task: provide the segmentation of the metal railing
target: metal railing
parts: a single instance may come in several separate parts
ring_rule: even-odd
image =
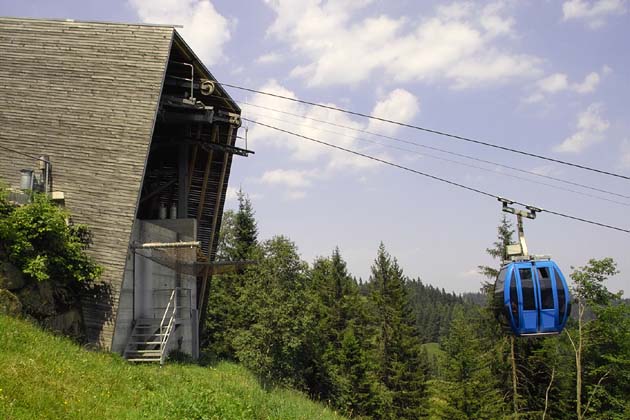
[[[166,358],[166,350],[170,336],[175,324],[176,313],[177,309],[178,297],[177,288],[172,290],[167,306],[160,322],[160,365],[163,365]]]
[[[153,300],[154,304],[153,309],[153,317],[156,318],[162,314],[163,314],[170,300],[170,296],[175,289],[177,295],[176,316],[176,320],[180,321],[190,319],[193,307],[192,304],[192,296],[191,289],[178,287],[174,289],[155,289],[153,292]]]

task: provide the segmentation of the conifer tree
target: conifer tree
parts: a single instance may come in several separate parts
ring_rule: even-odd
[[[353,415],[365,415],[371,412],[376,412],[382,404],[374,360],[373,333],[372,321],[369,317],[366,298],[360,295],[357,281],[349,275],[346,264],[337,247],[329,258],[317,258],[313,266],[310,286],[313,297],[312,306],[307,309],[315,319],[317,326],[311,342],[313,363],[308,379],[311,392],[320,398],[330,402],[340,408],[345,413]]]
[[[256,246],[258,242],[258,229],[252,204],[250,200],[240,188],[237,194],[239,205],[238,212],[236,213],[234,223],[234,230],[235,242],[233,246],[232,260],[240,261],[251,258]]]
[[[235,350],[233,346],[233,339],[235,331],[241,328],[244,322],[245,310],[239,303],[239,297],[249,283],[247,279],[252,275],[249,268],[240,273],[223,275],[214,277],[210,286],[210,290],[205,328],[204,347],[211,356],[219,358],[231,359],[235,357]],[[241,189],[237,194],[239,205],[237,211],[229,210],[224,213],[219,238],[219,243],[217,251],[217,259],[227,261],[239,261],[257,259],[259,253],[257,225],[252,203]]]
[[[341,391],[337,404],[347,415],[354,416],[371,415],[378,417],[386,411],[387,403],[386,397],[387,393],[383,386],[378,380],[377,371],[374,359],[370,350],[365,348],[366,343],[356,336],[354,322],[344,329],[337,357],[338,364],[335,368],[336,378]]]
[[[512,223],[508,221],[504,213],[497,229],[497,240],[493,243],[493,247],[485,249],[490,256],[499,261],[499,266],[503,261],[507,260],[507,245],[511,244],[514,231]],[[491,281],[484,284],[483,289],[487,293],[492,291],[494,282],[499,273],[499,269],[495,267],[479,265],[478,268],[480,273]]]
[[[443,370],[445,372],[444,377],[448,383],[444,388],[451,394],[445,397],[448,402],[449,412],[458,413],[455,417],[471,419],[487,419],[502,418],[505,413],[505,407],[500,387],[491,370],[491,365],[493,361],[491,349],[492,343],[488,343],[481,339],[478,334],[479,325],[478,318],[465,314],[462,308],[456,308],[450,332],[443,342],[442,347],[446,354]]]
[[[426,356],[421,349],[421,342],[409,304],[403,273],[396,260],[389,255],[381,242],[374,265],[372,266],[369,287],[371,291],[370,296],[375,312],[377,323],[378,360],[380,367],[380,379],[391,395],[392,405],[390,415],[396,418],[418,418],[421,413],[421,408],[425,392],[425,384],[428,367]]]

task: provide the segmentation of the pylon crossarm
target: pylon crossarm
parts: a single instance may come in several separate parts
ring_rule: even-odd
[[[510,206],[516,203],[514,201],[504,198],[499,197],[498,199],[502,204],[502,211],[516,215],[517,219],[517,229],[519,240],[518,244],[509,244],[506,248],[506,254],[509,259],[520,258],[529,258],[529,253],[524,232],[523,217],[530,219],[536,219],[536,213],[542,211],[542,209],[531,206],[525,206],[527,210],[518,210]]]

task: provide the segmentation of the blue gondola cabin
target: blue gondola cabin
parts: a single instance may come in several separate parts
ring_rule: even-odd
[[[503,266],[500,271],[495,286],[495,307],[498,315],[504,323],[508,325],[516,336],[532,336],[554,334],[560,333],[566,324],[570,311],[570,296],[566,281],[556,263],[549,259],[513,261]]]

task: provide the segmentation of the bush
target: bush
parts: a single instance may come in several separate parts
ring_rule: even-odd
[[[39,290],[44,286],[53,292],[55,305],[61,311],[73,306],[77,306],[80,290],[99,277],[103,270],[84,252],[92,241],[88,228],[84,225],[76,225],[69,223],[70,217],[68,212],[52,203],[45,195],[35,195],[32,202],[19,208],[8,204],[4,191],[0,193],[0,259],[5,259],[19,269],[24,275],[26,289]],[[41,319],[41,314],[33,313],[36,318]],[[24,308],[28,312],[28,304]]]

